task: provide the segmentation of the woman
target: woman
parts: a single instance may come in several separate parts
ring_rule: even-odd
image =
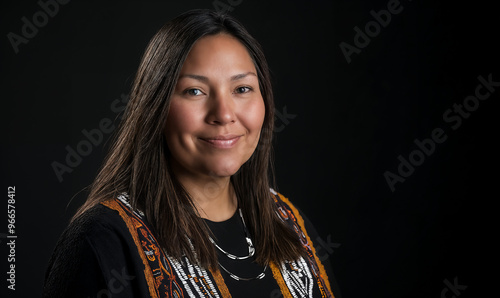
[[[138,69],[127,108],[112,148],[93,184],[87,201],[79,210],[57,244],[47,272],[44,293],[46,297],[280,297],[334,297],[326,271],[316,254],[309,233],[315,233],[297,209],[284,197],[272,190],[271,143],[274,115],[273,99],[267,63],[260,47],[239,22],[231,17],[204,10],[194,10],[181,15],[165,25],[150,41]]]

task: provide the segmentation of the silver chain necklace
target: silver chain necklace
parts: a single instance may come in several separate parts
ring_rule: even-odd
[[[229,271],[219,263],[219,266],[227,273],[231,276],[230,277],[238,281],[242,280],[245,281],[249,281],[259,279],[263,279],[261,278],[265,277],[265,272],[267,268],[267,263],[266,266],[264,268],[263,272],[262,272],[257,276],[249,278],[246,278],[240,277],[234,274]]]
[[[229,258],[235,260],[243,260],[249,258],[253,256],[255,252],[255,249],[249,235],[245,222],[243,218],[241,209],[239,207],[239,214],[243,224],[246,237],[246,241],[248,245],[249,254],[245,256],[237,256],[229,253],[224,250],[218,245],[216,243],[213,239],[213,238],[209,236],[210,241],[214,244],[216,248],[217,248],[224,254]]]
[[[241,208],[239,208],[238,211],[243,224],[244,230],[246,237],[246,241],[248,245],[248,249],[249,251],[248,255],[244,256],[237,256],[227,252],[224,250],[209,236],[209,239],[214,245],[219,250],[230,259],[235,260],[242,260],[247,259],[255,255],[255,249],[246,226],[242,213]],[[240,277],[234,274],[229,271],[218,261],[220,267],[234,279],[240,281],[238,280],[248,281],[257,279],[261,279],[265,276],[265,272],[267,268],[267,263],[264,268],[263,272],[256,276],[255,277],[247,278]]]

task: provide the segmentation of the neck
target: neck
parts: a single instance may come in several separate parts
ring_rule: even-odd
[[[229,177],[217,177],[205,175],[192,175],[178,171],[175,171],[176,177],[191,197],[200,217],[216,222],[224,221],[232,217],[236,211],[237,207],[237,201],[235,193]]]

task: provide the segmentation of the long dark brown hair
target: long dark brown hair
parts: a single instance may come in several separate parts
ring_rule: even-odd
[[[210,231],[199,215],[191,197],[176,178],[169,165],[170,154],[164,136],[165,125],[169,109],[170,98],[174,90],[183,64],[194,43],[202,37],[222,33],[229,34],[238,39],[247,49],[256,67],[260,88],[265,104],[265,116],[258,146],[250,159],[230,178],[250,233],[254,239],[256,251],[256,260],[261,266],[271,261],[278,262],[298,259],[304,252],[296,234],[281,221],[270,193],[270,187],[274,180],[272,161],[272,137],[274,121],[274,102],[268,66],[260,45],[246,30],[240,22],[228,15],[205,10],[191,10],[166,23],[151,39],[143,56],[131,90],[130,99],[109,152],[96,178],[91,186],[89,197],[75,215],[73,220],[101,202],[115,198],[122,193],[128,193],[132,207],[142,210],[155,232],[159,243],[169,255],[178,258],[185,254],[191,262],[213,268],[217,267],[217,255],[214,247],[209,240]]]

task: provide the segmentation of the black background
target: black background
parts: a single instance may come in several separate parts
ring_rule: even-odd
[[[460,297],[479,297],[484,294],[499,295],[495,285],[496,260],[493,256],[498,225],[496,214],[498,159],[496,152],[499,88],[454,130],[443,119],[443,114],[455,104],[462,104],[466,96],[474,94],[480,75],[500,82],[498,15],[490,5],[476,1],[472,3],[421,1],[401,1],[402,12],[392,15],[390,23],[371,38],[370,43],[347,61],[339,46],[342,41],[354,45],[355,26],[361,28],[374,19],[370,12],[385,9],[390,1],[234,1],[232,12],[261,43],[272,70],[277,110],[289,114],[285,121],[278,117],[275,147],[279,190],[305,212],[314,223],[328,249],[316,243],[317,249],[332,262],[343,297],[453,297],[453,291],[446,291],[445,279],[468,287],[460,291]],[[164,22],[187,10],[195,8],[214,8],[213,1],[72,1],[59,7],[59,11],[25,44],[20,44],[17,55],[7,37],[10,31],[21,36],[22,16],[30,19],[42,8],[34,0],[3,3],[1,11],[1,94],[2,98],[1,179],[4,195],[1,211],[0,287],[7,297],[33,297],[40,294],[46,265],[57,239],[86,194],[82,189],[91,183],[103,158],[107,147],[104,141],[93,147],[91,153],[59,181],[51,165],[54,161],[65,163],[68,146],[74,149],[85,137],[81,131],[96,129],[103,118],[115,119],[118,114],[112,102],[127,94],[141,55],[148,41]],[[407,159],[418,148],[413,141],[429,138],[436,127],[443,129],[447,137],[404,182],[396,184],[392,193],[383,175],[387,171],[397,174],[400,155]],[[7,290],[7,186],[16,186],[16,292]]]

